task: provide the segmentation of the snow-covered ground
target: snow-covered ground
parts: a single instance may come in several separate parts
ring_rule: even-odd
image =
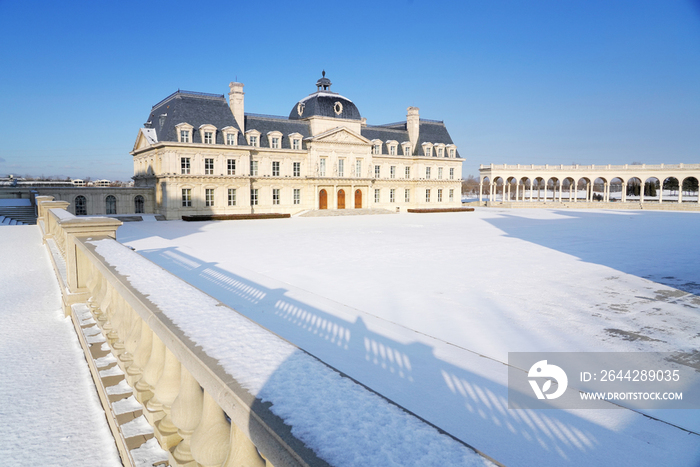
[[[694,240],[700,224],[700,214],[683,212],[510,210],[482,209],[471,213],[411,214],[196,223],[174,222],[127,223],[118,230],[118,240],[223,302],[506,465],[674,465],[697,466],[700,462],[700,410],[654,412],[667,424],[628,410],[515,411],[507,408],[507,352],[518,351],[679,351],[691,354],[698,346],[700,323],[700,245]]]
[[[0,464],[10,466],[122,466],[121,462],[71,321],[63,315],[59,288],[37,226],[10,226],[0,229],[0,244],[3,250],[0,271]]]

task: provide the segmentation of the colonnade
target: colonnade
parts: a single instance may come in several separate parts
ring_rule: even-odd
[[[554,201],[559,202],[624,202],[633,201],[641,203],[650,202],[692,202],[700,204],[697,186],[700,179],[700,164],[656,165],[591,165],[587,166],[569,165],[492,165],[480,167],[479,201],[483,200],[485,194],[490,202],[497,201],[499,190],[501,194],[501,201],[512,202]],[[664,187],[666,183],[674,181],[678,192],[674,199],[664,198]],[[683,188],[687,181],[695,193],[690,200],[684,200]],[[620,186],[620,197],[611,198],[611,187]],[[627,195],[628,187],[639,186],[639,195]],[[645,195],[645,188],[653,185],[656,195]],[[579,194],[579,185],[583,185],[585,191],[582,199]],[[594,184],[602,186],[602,190],[595,192]],[[484,183],[488,183],[487,193],[484,192]]]

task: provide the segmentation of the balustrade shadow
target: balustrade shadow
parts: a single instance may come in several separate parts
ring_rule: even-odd
[[[360,316],[351,322],[291,297],[289,289],[272,288],[217,267],[217,263],[204,262],[175,248],[139,250],[143,256],[349,376],[454,436],[506,465],[613,465],[628,462],[630,453],[619,447],[625,428],[618,426],[614,431],[576,414],[559,410],[542,411],[507,410],[507,389],[505,385],[436,357],[433,347],[419,342],[403,343],[371,329]],[[284,362],[265,385],[287,384],[291,380],[295,381],[294,388],[313,387],[305,374],[292,362]],[[484,357],[464,351],[465,361],[484,363]],[[507,366],[489,359],[486,363],[505,373]],[[322,401],[313,401],[313,391],[308,394],[310,406],[323,406]],[[384,436],[388,433],[365,433],[364,436]]]
[[[507,235],[576,257],[586,262],[603,265],[622,272],[640,277],[696,295],[700,295],[700,269],[697,265],[697,259],[700,255],[700,246],[695,239],[700,225],[700,216],[695,213],[672,213],[660,211],[647,211],[642,214],[624,211],[596,212],[586,212],[566,210],[551,210],[557,215],[556,219],[538,219],[500,212],[498,217],[483,219]]]

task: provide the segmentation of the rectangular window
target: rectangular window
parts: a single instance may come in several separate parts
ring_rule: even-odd
[[[182,206],[185,207],[190,207],[192,206],[191,201],[191,189],[189,188],[183,188],[182,191]]]
[[[293,203],[296,205],[300,204],[300,189],[294,189],[293,192]]]
[[[390,166],[390,178],[394,179],[396,174],[396,167],[394,166]]]
[[[300,177],[300,162],[294,162],[293,165],[293,176],[296,177]]]
[[[205,206],[209,207],[210,206],[214,206],[214,189],[205,189]]]
[[[258,143],[257,142],[257,136],[251,135],[250,137],[249,135],[250,146],[252,146],[257,147]]]
[[[381,144],[374,144],[372,148],[372,153],[375,155],[379,155],[381,152]]]
[[[276,177],[280,175],[280,162],[278,161],[273,161],[272,164],[272,176]]]
[[[449,171],[449,179],[454,179],[454,168],[450,168]]]
[[[430,189],[426,189],[426,202],[430,202]]]
[[[212,158],[205,158],[204,163],[205,161],[205,175],[213,175],[214,167],[214,159]]]
[[[442,179],[443,177],[443,169],[444,168],[440,167],[438,169],[438,179]]]
[[[300,139],[294,139],[293,142],[292,149],[297,150],[301,149]]]
[[[280,190],[275,188],[275,189],[272,190],[273,205],[279,205],[280,203]]]
[[[257,176],[258,174],[258,161],[251,161],[250,169],[251,175],[252,176]]]
[[[204,132],[204,140],[205,144],[212,144],[213,137],[213,133],[211,132]]]
[[[258,205],[258,189],[251,189],[251,205]]]
[[[405,179],[410,179],[410,167],[405,167]]]
[[[380,201],[380,189],[375,189],[374,192],[374,201],[375,203],[379,203]]]
[[[425,147],[425,156],[430,157],[432,153],[432,148],[429,147]]]
[[[355,169],[355,176],[357,177],[361,177],[362,175],[362,161],[360,160],[356,160]]]
[[[236,173],[236,160],[234,159],[228,159],[227,162],[227,171],[228,175],[235,175]]]
[[[236,204],[236,189],[229,188],[228,191],[228,205],[231,206],[235,206]]]
[[[375,178],[380,178],[381,165],[375,165],[374,168],[374,172]]]
[[[449,201],[452,202],[454,201],[454,189],[450,189],[449,192]]]
[[[338,162],[338,176],[340,177],[344,177],[344,159],[339,159]]]
[[[450,149],[449,153],[449,157],[452,158],[456,157],[455,156],[455,151],[454,149]]]
[[[438,148],[437,153],[437,157],[443,157],[443,148]]]
[[[428,179],[432,178],[431,177],[431,169],[432,168],[428,167],[426,169],[426,174],[425,178]]]
[[[405,146],[404,147],[404,155],[409,156],[411,155],[411,146],[407,146],[409,145]]]
[[[181,142],[185,143],[189,143],[189,131],[187,130],[181,130],[180,132]]]
[[[236,141],[235,134],[227,133],[226,138],[226,144],[229,145],[236,145]]]
[[[395,145],[391,145],[390,148],[390,155],[396,155],[396,147]]]
[[[190,174],[190,158],[188,157],[185,157],[181,158],[181,174]]]
[[[326,160],[327,159],[324,158],[320,159],[319,170],[319,175],[323,177],[326,176]]]
[[[280,141],[279,137],[273,137],[272,140],[271,144],[271,148],[273,148],[278,149],[280,146]]]
[[[395,189],[390,189],[390,203],[394,203],[395,201]]]
[[[406,203],[410,202],[410,189],[405,189],[404,192],[405,190],[404,196],[405,194],[404,199]]]
[[[437,202],[442,202],[442,189],[438,189],[437,192]]]

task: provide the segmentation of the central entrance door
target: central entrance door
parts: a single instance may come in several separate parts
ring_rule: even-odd
[[[338,209],[345,209],[345,193],[343,189],[340,189],[338,192]]]
[[[361,209],[362,207],[362,193],[360,189],[357,189],[355,192],[355,208],[357,209]]]
[[[322,189],[319,193],[319,209],[327,209],[327,193],[325,189]]]

